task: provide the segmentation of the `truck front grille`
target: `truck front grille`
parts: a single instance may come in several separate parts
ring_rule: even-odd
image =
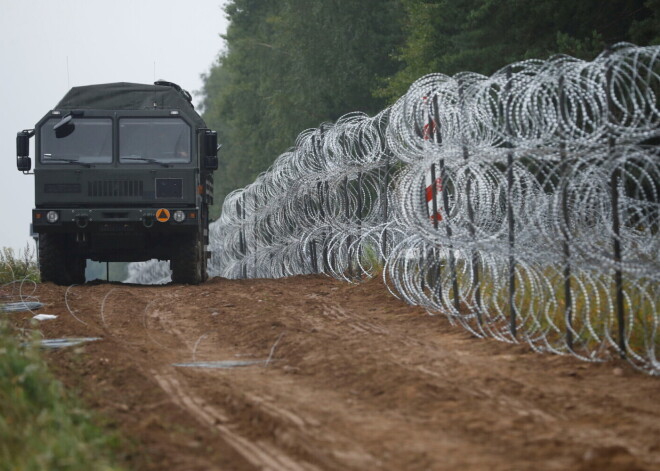
[[[93,197],[141,197],[143,194],[143,181],[139,180],[104,180],[102,181],[94,181],[88,182],[88,196]]]

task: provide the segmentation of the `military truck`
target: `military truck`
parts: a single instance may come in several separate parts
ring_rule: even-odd
[[[86,259],[102,262],[128,262],[155,259],[170,261],[173,282],[197,284],[207,279],[209,207],[213,202],[213,172],[218,166],[216,133],[208,128],[193,106],[190,94],[174,83],[159,81],[153,84],[115,83],[75,87],[31,129],[20,131],[17,136],[17,169],[29,175],[32,167],[29,139],[35,135],[35,208],[32,213],[32,227],[38,238],[38,258],[42,280],[64,285],[84,283]]]

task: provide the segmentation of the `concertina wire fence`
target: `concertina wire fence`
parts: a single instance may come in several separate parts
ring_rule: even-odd
[[[512,343],[527,342],[534,351],[570,354],[587,361],[601,361],[619,355],[649,374],[660,374],[659,350],[660,208],[660,113],[657,99],[660,88],[660,48],[618,44],[590,63],[567,56],[517,62],[488,77],[472,73],[426,75],[392,106],[372,118],[357,112],[299,134],[294,147],[283,154],[255,182],[226,196],[220,218],[211,225],[211,274],[228,278],[273,278],[319,272],[354,283],[381,273],[392,294],[441,315],[475,335]],[[147,263],[131,267],[131,280],[144,282],[167,276],[167,266]]]

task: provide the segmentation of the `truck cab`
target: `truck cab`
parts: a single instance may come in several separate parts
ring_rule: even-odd
[[[29,138],[35,136],[35,205],[32,216],[33,231],[38,234],[39,262],[42,280],[63,284],[83,283],[86,259],[103,262],[132,262],[152,259],[169,260],[174,282],[196,284],[207,279],[209,206],[213,203],[213,171],[217,169],[217,134],[209,129],[192,105],[190,95],[176,84],[160,81],[153,85],[118,83],[75,87],[31,129],[19,132],[17,136],[17,168],[25,173],[30,171]]]

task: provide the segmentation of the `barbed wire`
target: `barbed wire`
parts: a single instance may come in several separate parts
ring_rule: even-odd
[[[526,342],[537,351],[571,354],[588,361],[601,361],[619,354],[644,371],[660,375],[659,348],[660,208],[660,112],[657,99],[660,88],[660,48],[618,44],[590,62],[564,56],[514,63],[489,77],[471,73],[422,76],[394,105],[372,118],[357,112],[299,134],[295,144],[251,184],[226,196],[220,219],[211,225],[211,274],[231,278],[278,277],[321,272],[353,283],[381,272],[392,293],[433,313],[442,313],[477,336],[512,342]]]

